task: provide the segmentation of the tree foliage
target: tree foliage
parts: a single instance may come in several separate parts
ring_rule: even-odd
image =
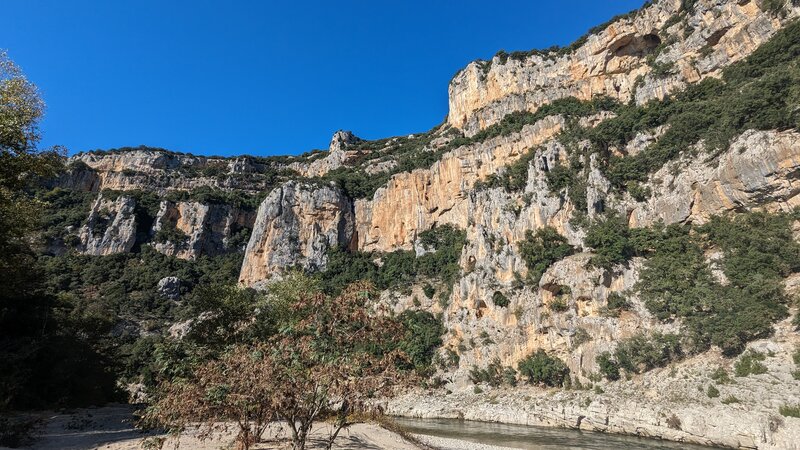
[[[194,370],[188,382],[164,382],[158,398],[148,411],[148,418],[152,421],[180,428],[200,418],[209,430],[220,420],[231,420],[239,424],[238,442],[245,448],[258,441],[265,424],[272,419],[284,421],[292,433],[293,449],[304,449],[308,435],[317,420],[330,419],[334,430],[328,441],[329,449],[340,430],[350,425],[354,414],[370,411],[369,399],[392,394],[394,387],[408,380],[408,373],[398,369],[409,362],[408,356],[400,350],[388,350],[399,346],[403,325],[385,314],[373,314],[371,306],[375,293],[369,284],[360,283],[350,287],[337,297],[320,294],[301,294],[296,302],[283,306],[288,308],[282,316],[293,318],[280,324],[275,334],[263,341],[247,344],[237,344],[221,358],[204,363]]]
[[[534,234],[531,230],[526,231],[525,240],[518,243],[519,247],[520,253],[524,259],[529,271],[528,277],[531,283],[537,284],[547,269],[554,263],[573,253],[574,249],[558,231],[551,227],[538,228]]]
[[[518,370],[521,375],[527,377],[528,382],[532,384],[541,384],[554,387],[562,386],[564,382],[569,376],[569,369],[563,361],[556,357],[550,356],[544,350],[540,349],[518,363]]]

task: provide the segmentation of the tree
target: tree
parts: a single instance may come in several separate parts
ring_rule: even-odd
[[[239,425],[238,443],[245,449],[258,440],[265,423],[272,418],[286,422],[292,434],[293,448],[302,450],[316,420],[329,419],[333,427],[326,444],[329,449],[341,430],[351,425],[357,415],[371,412],[370,401],[379,396],[390,396],[396,386],[410,380],[411,374],[400,369],[412,364],[404,352],[397,349],[404,334],[401,322],[374,308],[375,292],[370,284],[362,282],[349,286],[338,298],[316,293],[301,294],[282,315],[276,333],[262,342],[237,345],[223,357],[203,364],[185,382],[167,382],[162,384],[157,401],[148,409],[147,418],[153,422],[180,428],[191,421],[202,420],[210,431],[218,421],[231,420]]]
[[[544,227],[537,230],[535,234],[528,230],[524,241],[519,244],[520,252],[525,261],[529,271],[529,278],[532,283],[537,284],[546,270],[554,263],[572,254],[574,250],[572,246],[568,244],[567,240],[562,236],[553,227]]]
[[[614,265],[626,262],[634,255],[634,249],[629,239],[630,235],[626,220],[622,216],[612,214],[606,217],[600,218],[589,227],[584,241],[585,245],[594,249],[595,254],[592,258],[591,262],[594,266],[609,269]]]
[[[263,344],[253,347],[242,345],[236,347],[220,359],[207,361],[196,369],[191,379],[166,382],[161,387],[159,400],[147,410],[144,423],[169,424],[172,432],[179,432],[191,422],[205,423],[199,437],[203,439],[210,437],[211,433],[226,425],[216,421],[220,419],[233,421],[239,429],[236,440],[240,448],[247,449],[254,443],[258,442],[267,425],[275,418],[273,382],[275,366],[268,356],[269,349]]]
[[[30,286],[38,284],[30,269],[33,264],[33,257],[29,247],[30,236],[38,224],[38,212],[42,207],[25,192],[37,179],[54,175],[61,165],[60,156],[56,150],[41,151],[37,148],[40,138],[38,124],[44,112],[44,103],[38,94],[37,87],[27,80],[21,71],[8,57],[4,51],[0,51],[0,256],[0,278],[4,279],[0,292],[3,302],[1,308],[5,310],[10,297],[16,297],[30,292]]]
[[[0,51],[0,281],[0,359],[3,363],[0,373],[0,411],[8,407],[19,408],[41,407],[57,405],[67,406],[108,401],[115,388],[107,369],[111,365],[92,346],[91,337],[73,319],[70,305],[45,292],[42,276],[33,248],[43,205],[30,194],[38,181],[56,175],[62,164],[61,150],[56,148],[43,150],[38,147],[40,139],[38,125],[46,108],[36,88],[4,52]]]
[[[563,361],[556,357],[550,357],[544,350],[540,349],[518,363],[519,374],[528,377],[528,382],[532,384],[542,384],[553,387],[562,385],[569,375],[570,370]]]

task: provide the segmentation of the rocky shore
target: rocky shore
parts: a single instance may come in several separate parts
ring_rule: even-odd
[[[768,373],[736,378],[730,368],[731,381],[716,385],[709,376],[720,367],[726,368],[731,362],[717,353],[711,352],[686,360],[671,367],[655,370],[628,380],[596,383],[590,388],[565,390],[522,386],[514,388],[493,388],[483,385],[476,389],[472,386],[450,386],[451,392],[415,392],[395,399],[388,404],[387,412],[391,415],[420,418],[448,418],[512,424],[558,427],[642,436],[680,442],[736,448],[779,449],[800,449],[800,418],[786,417],[779,413],[780,405],[800,403],[800,381],[793,378],[790,353],[800,338],[787,327],[779,327],[778,333],[772,339],[753,342],[751,348],[769,355],[763,362]],[[706,393],[712,383],[720,393],[712,398]]]

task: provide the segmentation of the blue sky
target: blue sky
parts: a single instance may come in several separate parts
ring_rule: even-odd
[[[333,131],[347,129],[369,139],[426,131],[441,122],[447,113],[447,83],[455,72],[475,58],[489,59],[499,48],[511,51],[568,44],[596,24],[640,6],[642,0],[474,1],[413,0],[397,1],[362,0],[324,1],[158,1],[4,0],[0,44],[40,88],[49,108],[42,124],[43,145],[64,144],[72,153],[89,149],[147,145],[200,154],[295,154],[316,148],[326,148]]]

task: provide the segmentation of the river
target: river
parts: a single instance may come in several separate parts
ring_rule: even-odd
[[[602,450],[640,449],[645,450],[675,450],[679,449],[694,450],[708,450],[713,447],[701,446],[637,437],[567,429],[533,426],[503,424],[452,419],[418,419],[395,417],[394,421],[412,433],[447,438],[453,438],[471,442],[529,450],[581,449]]]

